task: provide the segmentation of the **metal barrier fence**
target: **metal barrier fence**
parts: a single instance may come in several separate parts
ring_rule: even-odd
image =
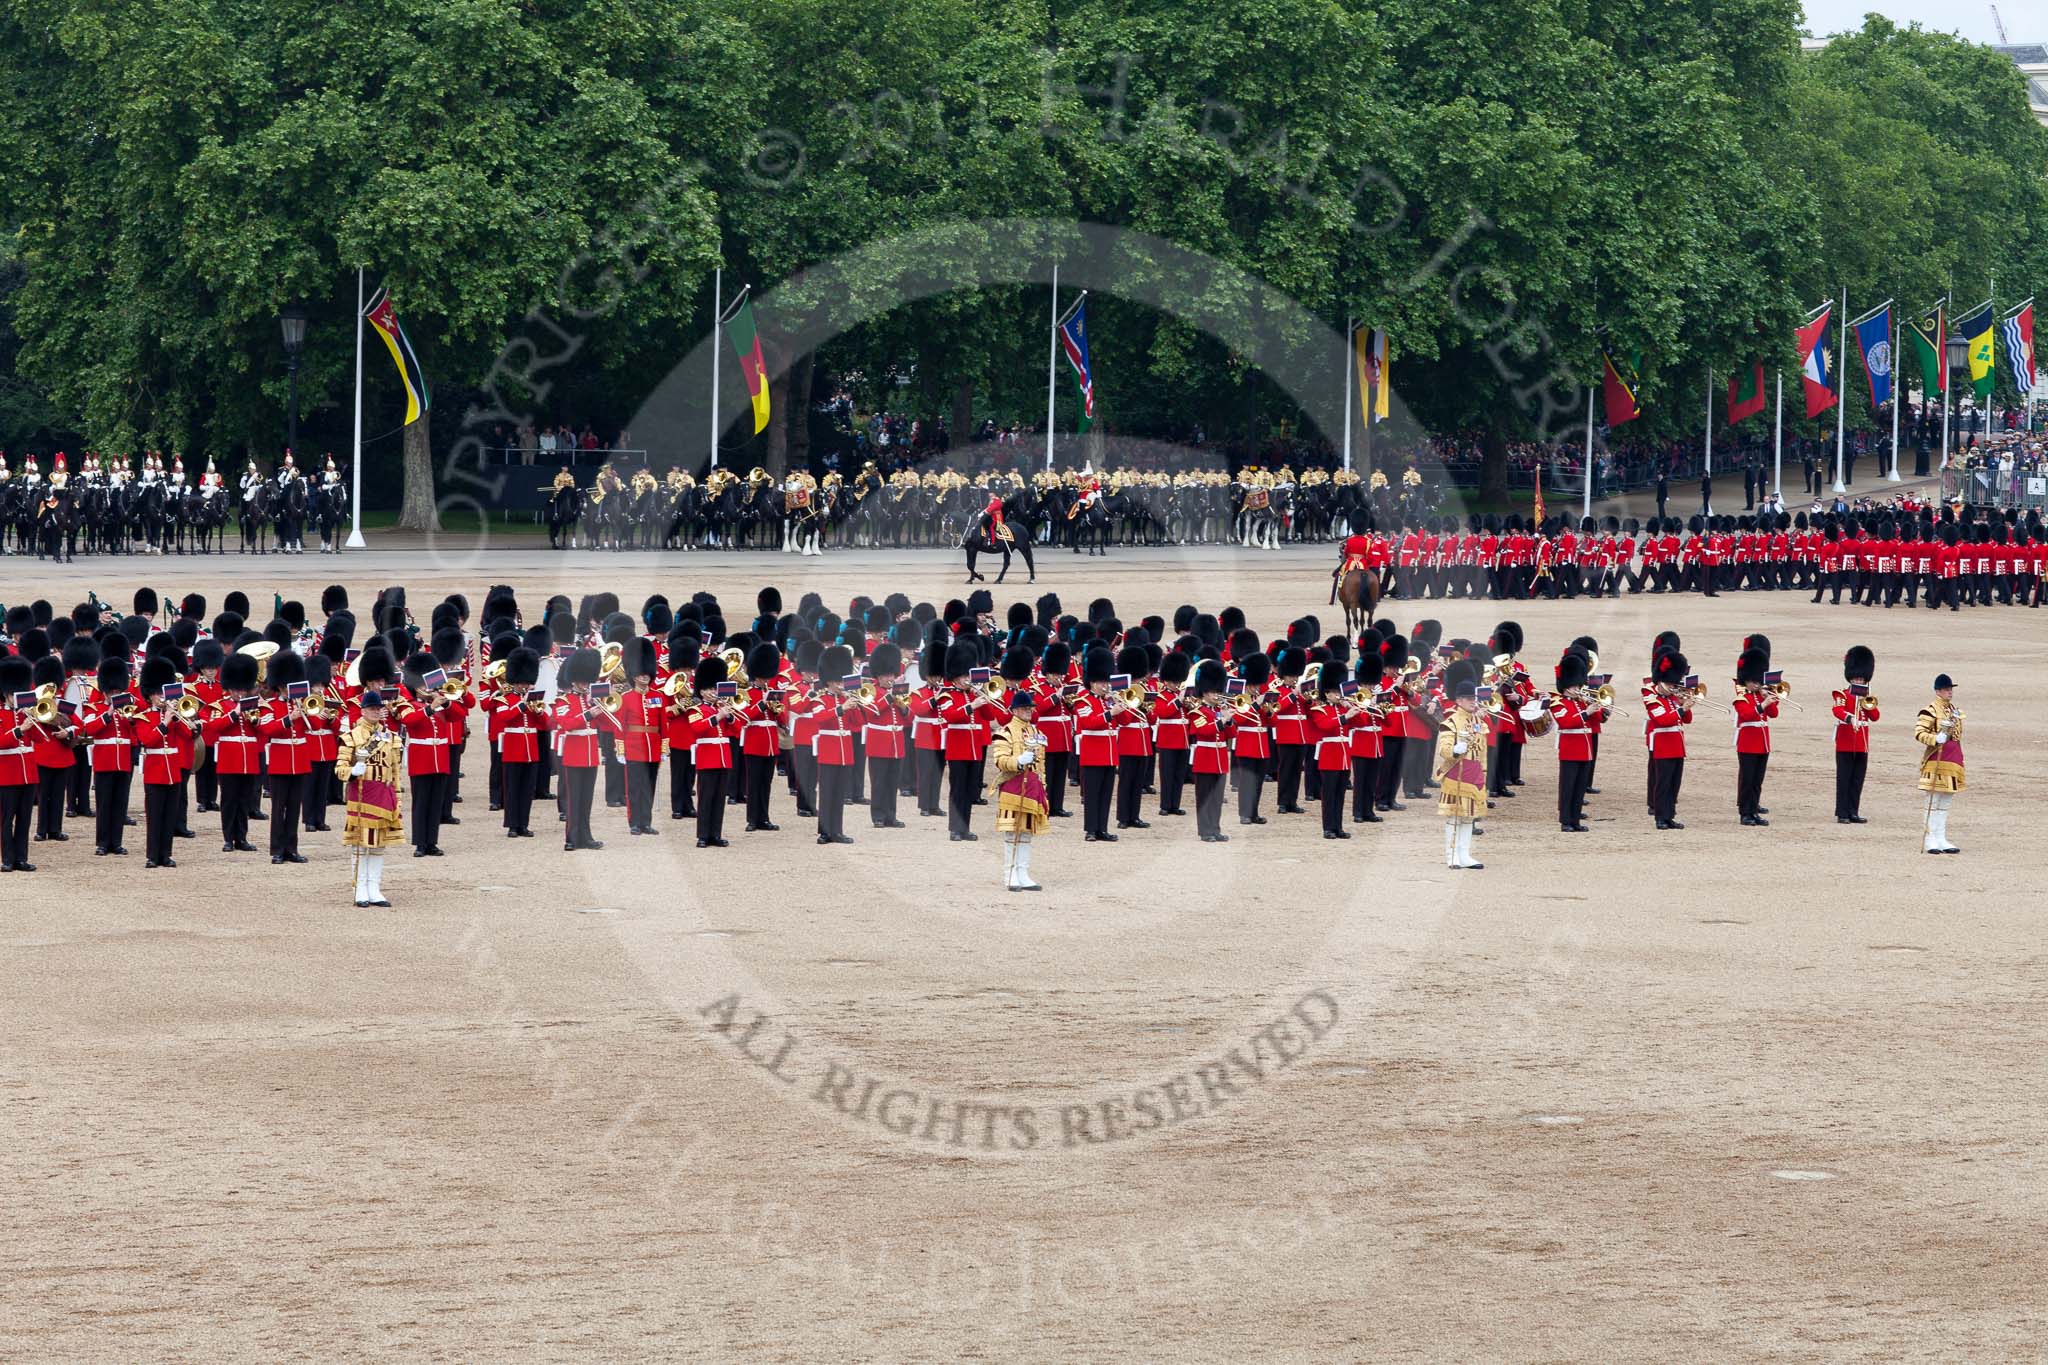
[[[2048,515],[2048,470],[1992,469],[1958,469],[1951,467],[1942,474],[1943,501],[1951,501],[1959,496],[1969,504],[2001,509],[2032,510]]]

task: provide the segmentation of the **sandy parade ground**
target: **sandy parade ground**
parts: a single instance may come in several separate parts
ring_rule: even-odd
[[[1588,837],[1557,832],[1553,743],[1529,747],[1526,788],[1489,818],[1477,874],[1443,869],[1441,826],[1426,802],[1330,845],[1310,813],[1198,844],[1189,816],[1089,847],[1069,820],[1037,845],[1038,896],[1002,892],[997,843],[948,844],[941,820],[880,832],[850,809],[851,847],[820,848],[779,789],[780,830],[701,852],[658,800],[660,837],[626,838],[623,811],[598,811],[603,852],[566,854],[551,837],[509,842],[485,807],[479,742],[446,859],[390,861],[391,910],[353,909],[339,834],[307,836],[308,867],[219,854],[217,817],[199,815],[174,873],[92,856],[89,827],[0,885],[0,997],[7,1017],[0,1128],[11,1195],[0,1218],[0,1354],[8,1358],[1219,1359],[2035,1359],[2047,1334],[2048,1163],[2039,1080],[2048,968],[2039,921],[2048,615],[2009,608],[1934,611],[1811,605],[1802,592],[1564,603],[1388,605],[1399,626],[1435,615],[1450,638],[1519,620],[1538,684],[1571,636],[1593,634],[1631,712],[1606,739]],[[964,595],[958,562],[942,553],[592,555],[502,536],[481,552],[385,538],[344,557],[0,561],[0,601],[194,591],[316,599],[339,579],[363,610],[381,585],[404,582],[420,615],[444,592],[513,584],[531,622],[548,593],[716,591],[741,620],[762,582],[842,608],[853,594]],[[1677,833],[1651,830],[1634,682],[1667,627],[1725,703],[1740,636],[1763,630],[1805,709],[1781,720],[1765,793],[1770,829],[1737,827],[1732,727],[1712,709],[1694,726]],[[1124,618],[1240,604],[1264,637],[1325,605],[1329,547],[1262,553],[1199,547],[1042,557],[1036,586],[1016,571],[995,597],[1112,598]],[[1938,670],[1959,679],[1970,774],[1950,827],[1961,856],[1923,856],[1911,719]],[[1829,690],[1852,643],[1874,647],[1882,712],[1860,828],[1835,824]]]

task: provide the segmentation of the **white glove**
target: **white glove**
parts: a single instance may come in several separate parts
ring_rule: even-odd
[[[1454,755],[1464,755],[1468,750],[1468,744],[1464,741],[1460,741],[1454,744],[1452,751]]]
[[[1035,763],[1036,751],[1031,749],[1024,749],[1016,759],[1016,765],[1020,768],[1028,768]]]
[[[1948,742],[1950,734],[1946,731],[1937,732],[1936,739],[1937,744],[1944,744]]]
[[[352,767],[350,771],[352,777],[361,777],[365,775],[367,771],[367,766],[365,762],[358,761]]]

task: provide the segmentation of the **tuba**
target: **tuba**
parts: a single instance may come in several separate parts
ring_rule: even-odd
[[[263,684],[267,669],[267,661],[278,652],[279,647],[274,641],[266,640],[253,641],[234,652],[254,657],[257,661],[258,669],[257,683],[260,688]]]
[[[599,678],[612,683],[616,687],[625,683],[623,665],[623,644],[616,642],[609,642],[602,645],[600,652]]]

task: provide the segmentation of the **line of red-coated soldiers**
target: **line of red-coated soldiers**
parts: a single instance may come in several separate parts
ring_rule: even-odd
[[[1080,787],[1085,838],[1114,842],[1112,830],[1147,829],[1141,798],[1156,793],[1158,815],[1183,815],[1191,787],[1201,839],[1221,843],[1224,787],[1235,788],[1239,823],[1258,826],[1266,782],[1283,814],[1320,798],[1325,837],[1343,839],[1346,795],[1352,822],[1373,823],[1429,791],[1437,726],[1461,677],[1483,687],[1490,797],[1513,799],[1527,741],[1557,731],[1560,828],[1579,831],[1613,697],[1590,637],[1576,639],[1558,664],[1555,689],[1538,692],[1521,660],[1521,628],[1503,621],[1486,641],[1442,640],[1437,621],[1323,639],[1312,615],[1264,646],[1235,607],[1211,616],[1190,606],[1125,628],[1105,598],[1090,604],[1088,620],[1061,614],[1056,596],[1012,604],[1002,630],[985,589],[938,611],[894,593],[880,605],[862,597],[842,619],[811,595],[787,618],[776,589],[761,590],[752,629],[728,636],[715,599],[702,593],[679,609],[651,596],[636,623],[610,594],[550,599],[542,624],[522,631],[511,591],[494,588],[478,635],[459,594],[435,606],[426,650],[398,588],[381,593],[371,618],[385,626],[358,651],[344,589],[324,593],[325,628],[311,631],[292,602],[260,633],[227,611],[201,636],[204,602],[188,596],[170,630],[155,628],[153,596],[116,624],[97,603],[77,608],[61,651],[11,614],[0,668],[0,864],[29,871],[28,839],[63,841],[65,813],[95,818],[95,852],[122,855],[133,774],[144,778],[148,863],[169,867],[191,803],[221,813],[223,852],[251,852],[251,820],[269,819],[272,862],[301,862],[299,830],[326,830],[339,736],[355,723],[364,689],[394,697],[390,721],[406,735],[414,856],[440,856],[439,832],[454,816],[471,716],[480,713],[490,754],[489,796],[508,837],[530,837],[533,803],[553,797],[569,849],[602,847],[590,829],[598,773],[633,834],[652,834],[659,771],[670,768],[670,819],[695,819],[699,847],[723,847],[726,805],[744,804],[748,832],[773,831],[772,792],[783,781],[822,842],[845,842],[844,806],[867,803],[874,828],[896,828],[899,793],[966,841],[985,787],[988,740],[1018,690],[1034,696],[1051,813],[1065,818],[1069,784]],[[1648,805],[1660,828],[1672,828],[1697,686],[1667,631],[1643,685]],[[1738,812],[1758,825],[1779,681],[1769,677],[1768,641],[1751,636],[1737,669]],[[1849,691],[1836,693],[1837,819],[1856,823],[1874,703]]]
[[[1357,534],[1342,544],[1343,563],[1379,570],[1394,595],[1409,599],[1485,598],[1504,600],[1674,592],[1800,590],[1839,603],[1845,590],[1853,603],[1936,607],[2001,604],[2039,607],[2048,591],[2048,534],[2036,513],[1984,511],[1965,507],[1959,516],[1951,509],[1821,516],[1769,514],[1680,518],[1582,520],[1577,526],[1554,517],[1540,527],[1513,514],[1503,519],[1472,517],[1462,532],[1453,518],[1387,536]]]

